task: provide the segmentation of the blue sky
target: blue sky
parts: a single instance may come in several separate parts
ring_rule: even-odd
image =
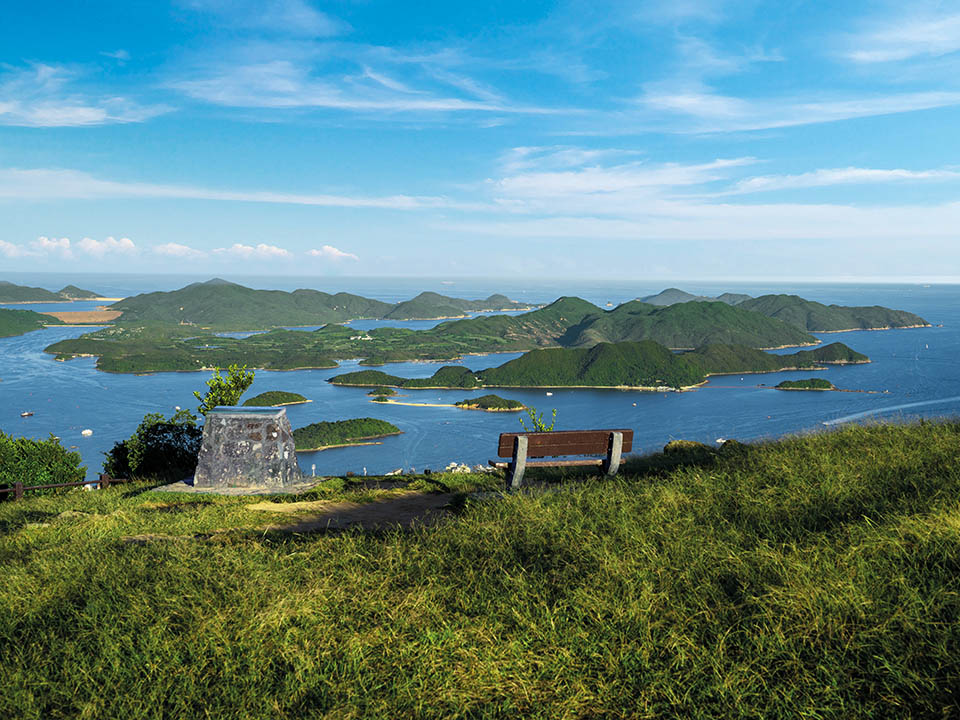
[[[126,3],[66,0],[53,5],[10,1],[0,31],[0,270],[245,273],[287,275],[578,276],[650,279],[960,279],[960,2],[643,1],[383,2],[379,0],[186,0]]]

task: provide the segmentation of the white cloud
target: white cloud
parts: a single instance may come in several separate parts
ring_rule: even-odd
[[[303,205],[327,207],[368,208],[395,210],[418,210],[428,208],[455,208],[464,206],[447,198],[400,195],[375,197],[320,194],[301,194],[264,191],[234,191],[186,186],[104,180],[82,171],[63,169],[9,169],[0,169],[0,199],[31,200],[70,199],[128,199],[135,198],[208,200]]]
[[[281,259],[292,258],[292,254],[287,250],[279,247],[261,243],[255,246],[245,245],[240,243],[236,243],[228,248],[219,248],[212,250],[216,254],[226,255],[246,259]]]
[[[58,254],[65,258],[73,257],[70,238],[49,238],[45,236],[41,236],[31,243],[31,247],[37,252],[43,254]]]
[[[157,254],[175,258],[190,259],[205,257],[207,253],[179,243],[172,242],[152,247],[152,251]]]
[[[96,257],[103,257],[107,255],[122,254],[131,254],[136,252],[136,246],[130,239],[125,237],[117,239],[111,236],[101,241],[85,237],[77,243],[77,247],[81,250]]]
[[[948,181],[960,179],[960,172],[952,170],[932,170],[914,171],[902,169],[880,169],[848,167],[835,169],[820,169],[810,172],[792,175],[759,176],[738,181],[728,194],[736,194],[780,190],[800,189],[849,184],[866,184],[917,181]]]
[[[100,55],[116,60],[121,64],[130,60],[131,56],[129,52],[123,49],[119,49],[114,51],[101,51]]]
[[[359,260],[357,255],[343,251],[335,247],[328,245],[323,245],[321,248],[308,250],[308,254],[313,257],[317,257],[335,261],[348,260]]]
[[[898,18],[886,25],[855,37],[851,40],[852,49],[846,54],[850,59],[862,63],[870,63],[899,61],[921,56],[937,57],[960,51],[960,13],[936,17]]]
[[[1,254],[8,258],[14,258],[27,257],[37,254],[19,245],[0,240],[0,254]]]
[[[0,125],[40,127],[84,126],[140,122],[169,111],[165,105],[143,106],[127,98],[111,95],[95,97],[88,96],[69,87],[77,78],[77,73],[64,67],[45,64],[34,64],[24,68],[9,69],[0,75]]]
[[[960,105],[960,92],[946,91],[935,91],[866,96],[836,99],[814,97],[747,99],[721,95],[701,87],[679,92],[659,83],[650,87],[640,99],[641,106],[649,111],[660,112],[675,118],[662,128],[668,131],[691,132],[728,132],[778,128],[932,109]],[[675,119],[677,115],[687,117],[690,123],[678,126]]]

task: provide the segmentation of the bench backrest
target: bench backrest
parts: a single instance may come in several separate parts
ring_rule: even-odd
[[[629,453],[632,449],[633,429],[606,429],[602,430],[584,430],[517,433],[502,433],[499,438],[498,457],[512,457],[515,439],[519,434],[528,438],[527,457],[549,457],[569,455],[606,455],[610,450],[613,432],[620,432],[623,436],[622,453]]]

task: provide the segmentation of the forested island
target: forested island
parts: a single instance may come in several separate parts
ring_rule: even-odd
[[[653,341],[638,342],[602,343],[588,349],[555,348],[531,351],[500,366],[474,372],[462,366],[444,366],[428,378],[409,379],[374,370],[364,370],[336,376],[329,380],[332,384],[350,386],[382,386],[409,389],[470,389],[490,387],[603,387],[651,390],[685,389],[701,384],[711,375],[760,373],[799,369],[814,369],[829,364],[868,364],[869,358],[840,343],[789,354],[777,355],[742,346],[712,345],[693,351],[679,354]]]
[[[275,407],[307,403],[311,401],[299,393],[283,391],[266,391],[248,399],[243,404],[243,406],[262,407]]]
[[[0,337],[7,337],[20,335],[52,325],[63,325],[62,321],[52,316],[27,310],[0,308]]]
[[[474,398],[467,398],[454,404],[457,407],[464,409],[479,410],[491,412],[504,412],[517,411],[525,409],[524,405],[518,401],[504,398],[494,394],[489,394]]]
[[[800,380],[784,380],[774,387],[778,390],[795,391],[834,391],[838,389],[829,381],[819,378],[811,378]]]
[[[324,421],[293,430],[295,449],[300,452],[315,451],[345,446],[369,444],[369,441],[401,433],[400,429],[391,423],[381,420],[368,417],[330,422]]]
[[[812,329],[831,331],[845,327],[911,327],[929,324],[914,314],[883,308],[851,308],[828,306],[787,295],[769,295],[758,298],[728,297],[726,301],[688,301],[666,305],[632,301],[606,311],[578,297],[563,297],[542,308],[520,314],[483,316],[445,322],[426,330],[385,327],[362,332],[338,323],[352,317],[384,317],[405,303],[393,305],[344,293],[332,295],[311,290],[286,292],[253,290],[222,281],[209,281],[173,292],[140,295],[110,306],[124,312],[114,326],[51,345],[45,350],[61,360],[79,356],[96,356],[99,370],[137,373],[180,370],[198,370],[240,362],[254,368],[280,370],[336,367],[340,360],[359,357],[365,366],[412,360],[443,361],[474,353],[519,352],[545,348],[589,349],[599,344],[651,341],[670,349],[691,350],[720,345],[764,349],[818,345]],[[241,339],[221,336],[206,328],[254,329],[267,325],[327,322],[315,331],[275,329]],[[434,303],[455,300],[425,292],[413,300]],[[500,306],[509,301],[501,295],[482,301],[458,301]],[[421,313],[409,307],[401,313]]]

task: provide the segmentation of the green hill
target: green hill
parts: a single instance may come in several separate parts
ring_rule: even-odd
[[[13,309],[0,309],[0,337],[7,337],[21,335],[51,325],[61,325],[63,322],[52,316],[27,310]]]
[[[101,297],[99,294],[79,288],[73,285],[67,285],[56,293],[62,298],[72,300],[89,300]]]
[[[243,406],[266,407],[274,407],[288,405],[305,403],[310,401],[305,397],[297,393],[282,391],[266,391],[248,399],[243,402]]]
[[[763,348],[816,344],[817,339],[811,335],[773,318],[719,302],[686,302],[665,306],[657,306],[635,301],[625,303],[610,311],[591,314],[565,332],[558,340],[560,345],[568,347],[588,347],[601,342],[613,343],[631,341],[652,340],[671,348],[693,348],[713,343],[732,344]]]
[[[749,294],[725,293],[716,297],[700,296],[675,288],[669,288],[657,294],[640,298],[640,302],[661,306],[667,306],[680,303],[693,302],[722,302],[731,305],[736,305],[750,298]]]
[[[534,350],[494,368],[474,372],[462,366],[446,366],[439,369],[429,378],[408,379],[370,370],[348,373],[330,378],[329,382],[340,385],[401,387],[408,389],[431,388],[525,387],[614,387],[681,388],[699,384],[712,374],[777,372],[781,370],[815,368],[824,364],[865,363],[870,359],[840,343],[790,354],[774,354],[748,347],[716,344],[678,355],[658,343],[648,340],[639,342],[605,343],[582,349],[554,348]]]
[[[863,329],[879,329],[929,326],[928,322],[915,314],[879,306],[861,307],[830,305],[808,300],[795,295],[780,294],[763,296],[744,301],[738,307],[778,319],[788,324],[812,332],[837,331]]]
[[[370,417],[329,422],[325,421],[292,430],[296,451],[308,451],[348,445],[361,444],[368,440],[399,434],[401,431],[394,425],[388,422]]]
[[[58,294],[42,288],[17,285],[6,281],[0,281],[0,303],[41,302],[59,302],[64,301],[64,298]]]
[[[176,291],[147,293],[128,298],[111,305],[110,309],[124,311],[117,323],[126,326],[189,325],[223,331],[257,330],[280,326],[319,325],[366,317],[381,317],[392,305],[346,293],[330,294],[314,290],[301,289],[291,292],[272,290],[256,290],[218,279],[202,283],[194,283]]]

